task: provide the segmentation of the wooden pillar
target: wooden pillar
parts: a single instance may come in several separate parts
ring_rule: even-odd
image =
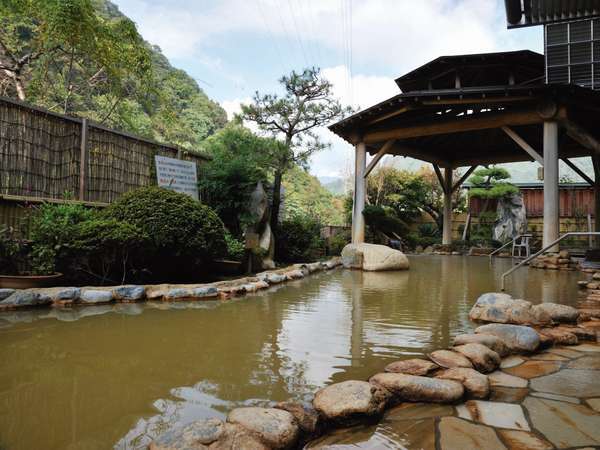
[[[593,166],[594,170],[594,210],[594,231],[600,232],[600,155],[594,154],[592,157]],[[596,247],[600,247],[600,239],[596,238]]]
[[[450,245],[452,241],[452,172],[452,168],[444,168],[444,184],[443,189],[444,193],[443,214],[443,232],[442,245]]]
[[[548,121],[543,123],[544,167],[544,206],[543,229],[543,247],[548,245],[559,237],[559,187],[558,183],[559,179],[558,167],[558,125],[556,122]],[[558,245],[548,250],[551,252],[558,250]]]
[[[363,213],[366,197],[366,182],[365,178],[366,164],[366,144],[363,142],[359,142],[355,147],[355,172],[354,195],[353,209],[352,228],[352,243],[363,243],[365,234],[365,223]]]
[[[79,182],[79,192],[78,199],[82,201],[85,200],[86,185],[88,160],[87,144],[88,126],[87,119],[83,117],[81,125],[80,153],[80,159]]]

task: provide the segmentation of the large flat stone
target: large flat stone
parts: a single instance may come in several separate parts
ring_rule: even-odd
[[[471,420],[495,427],[500,428],[519,430],[530,431],[529,425],[521,407],[522,406],[509,403],[494,402],[478,400],[472,400],[465,403],[467,409],[471,415]]]
[[[516,367],[505,369],[502,370],[509,374],[522,378],[529,379],[545,375],[556,372],[561,368],[562,364],[561,362],[551,361],[539,361],[531,360],[533,361],[528,361]]]
[[[529,393],[529,389],[525,388],[512,388],[495,386],[490,389],[490,393],[489,400],[492,401],[504,402],[513,403],[520,403]]]
[[[513,430],[498,430],[499,435],[508,446],[509,446],[510,450],[550,450],[554,448],[553,445],[546,440],[529,432]]]
[[[496,371],[487,375],[491,386],[507,387],[512,388],[523,388],[527,387],[528,381],[525,379],[508,374],[501,371]]]
[[[531,396],[535,397],[544,398],[552,400],[561,401],[575,404],[579,404],[581,403],[579,399],[574,397],[570,397],[557,394],[548,393],[542,392],[533,392],[532,391]]]
[[[590,354],[592,355],[582,357],[568,363],[567,367],[577,369],[587,369],[600,370],[600,355],[594,354]],[[598,375],[600,378],[600,371]]]
[[[517,366],[525,362],[525,359],[515,355],[512,355],[502,359],[500,366],[501,369],[509,368]]]
[[[492,428],[475,424],[453,417],[446,417],[441,419],[439,424],[440,442],[440,450],[506,450],[506,448],[499,439]]]
[[[582,353],[576,351],[571,348],[556,347],[554,348],[547,349],[546,352],[557,355],[565,357],[571,359],[576,358],[582,356]]]
[[[589,352],[596,353],[600,352],[600,345],[585,343],[587,344],[582,344],[575,346],[571,347],[573,350],[583,352]]]
[[[600,374],[598,371],[585,369],[563,369],[561,371],[548,375],[532,379],[530,383],[533,390],[575,397],[593,397],[600,396]]]
[[[575,447],[590,445],[595,446],[600,444],[600,415],[596,414],[590,409],[582,405],[578,405],[546,399],[529,397],[524,400],[523,405],[527,410],[533,426],[558,448]]]

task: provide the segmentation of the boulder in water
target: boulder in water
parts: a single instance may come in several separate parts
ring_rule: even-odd
[[[489,324],[478,327],[475,331],[476,334],[484,334],[496,336],[503,340],[511,352],[519,353],[522,352],[533,352],[540,346],[540,338],[537,332],[532,328],[527,326],[507,324]]]
[[[409,268],[409,260],[402,252],[383,245],[362,243],[360,244],[348,244],[342,251],[342,262],[345,268],[360,269],[368,271],[405,270]]]

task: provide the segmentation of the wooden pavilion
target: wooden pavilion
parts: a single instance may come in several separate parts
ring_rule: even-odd
[[[544,56],[530,50],[440,57],[400,77],[396,81],[401,93],[330,126],[330,130],[355,146],[355,174],[352,242],[364,242],[364,209],[366,194],[366,179],[383,155],[409,156],[432,164],[444,191],[444,211],[443,244],[451,244],[451,195],[479,165],[524,161],[537,161],[544,169],[544,219],[543,244],[547,245],[556,239],[559,233],[558,184],[558,160],[562,159],[589,183],[594,184],[569,158],[587,156],[593,157],[596,179],[600,181],[600,92],[573,85],[544,83]],[[595,185],[595,217],[600,217],[600,187]],[[454,170],[468,167],[459,179],[453,179]],[[374,157],[367,166],[367,152]]]

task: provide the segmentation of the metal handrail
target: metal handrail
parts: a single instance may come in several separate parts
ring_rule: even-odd
[[[600,232],[569,232],[564,234],[557,239],[540,250],[534,254],[520,262],[509,270],[502,274],[501,279],[501,290],[505,292],[505,278],[519,268],[525,264],[538,256],[544,252],[557,244],[565,238],[571,236],[600,236]]]
[[[533,237],[533,235],[529,233],[525,234],[523,234],[519,235],[512,240],[506,243],[499,248],[495,250],[491,253],[489,255],[490,261],[492,258],[492,256],[499,252],[503,249],[509,245],[514,244],[515,241],[523,237]]]

